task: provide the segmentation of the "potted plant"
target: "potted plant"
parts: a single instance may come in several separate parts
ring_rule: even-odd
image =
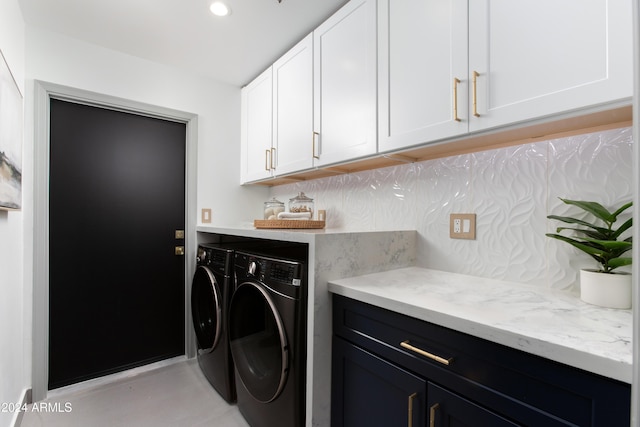
[[[629,265],[633,262],[630,256],[623,256],[632,249],[632,237],[621,239],[622,234],[632,227],[632,217],[616,228],[615,226],[619,215],[632,206],[632,202],[628,202],[612,213],[597,202],[561,199],[564,203],[575,206],[595,217],[596,221],[591,222],[573,217],[550,215],[547,218],[583,227],[558,227],[555,233],[547,233],[546,236],[566,242],[590,256],[599,263],[600,269],[582,269],[580,273],[580,294],[583,301],[593,304],[613,308],[631,308],[631,274],[613,271],[620,267]],[[566,230],[574,232],[572,236],[557,234]]]

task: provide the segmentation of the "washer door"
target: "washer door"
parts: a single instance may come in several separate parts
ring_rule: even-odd
[[[192,284],[192,293],[191,297],[192,315],[195,331],[198,343],[198,350],[199,354],[212,352],[215,349],[220,339],[222,324],[222,304],[221,291],[219,285],[210,269],[204,266],[199,266],[195,272]]]
[[[262,285],[257,283],[245,282],[239,285],[232,298],[229,315],[229,334],[231,350],[236,369],[246,389],[257,400],[263,403],[267,403],[276,399],[284,387],[287,377],[289,358],[287,339],[283,324],[271,297]]]

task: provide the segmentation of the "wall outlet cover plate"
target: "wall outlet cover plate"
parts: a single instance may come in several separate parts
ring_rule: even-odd
[[[453,213],[450,216],[450,238],[457,239],[464,239],[475,240],[476,236],[476,213],[471,214]]]

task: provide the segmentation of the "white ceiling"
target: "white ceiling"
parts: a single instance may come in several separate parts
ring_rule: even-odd
[[[241,86],[246,84],[344,4],[348,0],[284,0],[280,3],[276,0],[226,0],[232,11],[230,16],[223,18],[212,15],[208,8],[212,0],[19,0],[25,21],[29,25],[42,28],[156,62],[187,69],[225,83]]]

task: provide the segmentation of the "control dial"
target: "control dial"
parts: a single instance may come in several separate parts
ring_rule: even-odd
[[[254,261],[250,261],[247,268],[248,274],[252,276],[256,276],[258,272],[259,268],[259,265]]]
[[[202,247],[198,248],[197,258],[197,262],[200,263],[204,262],[206,259],[206,252]]]

